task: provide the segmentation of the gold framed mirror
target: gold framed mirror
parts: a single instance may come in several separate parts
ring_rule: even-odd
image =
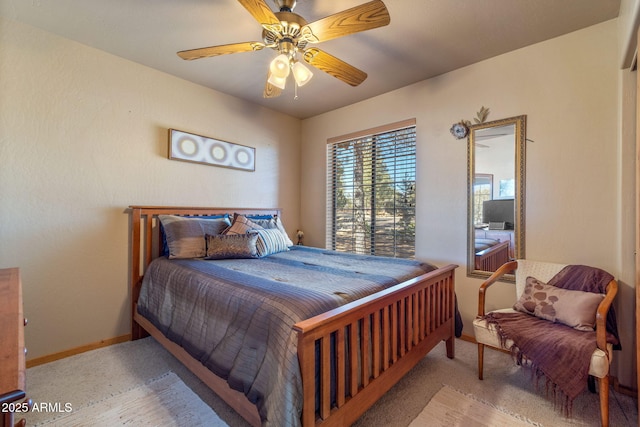
[[[468,158],[468,251],[467,276],[486,278],[501,265],[509,260],[525,258],[525,157],[526,135],[526,115],[513,117],[469,126],[467,154]],[[506,275],[505,280],[514,281],[514,275]]]

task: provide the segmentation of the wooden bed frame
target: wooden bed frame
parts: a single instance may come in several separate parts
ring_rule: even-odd
[[[343,426],[352,424],[430,351],[441,341],[446,341],[447,357],[454,358],[455,299],[454,276],[457,265],[448,265],[385,290],[293,325],[298,334],[298,356],[303,387],[302,426]],[[280,209],[256,209],[130,206],[130,256],[132,303],[132,339],[139,339],[150,334],[253,426],[260,426],[261,422],[257,409],[243,394],[230,388],[225,381],[214,374],[182,348],[168,339],[146,319],[137,313],[137,302],[144,272],[151,261],[158,256],[160,243],[157,215],[211,215],[223,213],[260,214],[280,214]],[[331,401],[330,367],[332,356],[336,367],[335,402]],[[359,349],[361,364],[356,357],[346,358],[346,348]],[[320,410],[315,410],[316,390],[320,390]],[[320,349],[319,363],[316,362],[316,342]],[[330,350],[331,339],[335,340],[335,351]],[[316,384],[316,369],[320,372],[319,384]]]
[[[496,271],[502,265],[510,261],[510,241],[505,241],[478,252],[475,255],[475,269],[478,270],[492,272]]]

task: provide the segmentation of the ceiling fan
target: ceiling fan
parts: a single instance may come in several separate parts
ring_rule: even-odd
[[[246,42],[208,47],[181,51],[177,53],[182,59],[191,60],[228,54],[261,50],[268,47],[279,53],[270,65],[263,95],[266,99],[279,96],[284,88],[289,74],[293,74],[296,86],[302,86],[310,80],[314,74],[297,59],[298,53],[306,63],[352,86],[357,86],[367,78],[366,73],[326,52],[315,47],[307,47],[308,44],[313,44],[387,25],[391,22],[388,11],[382,0],[374,0],[309,23],[301,16],[293,12],[297,0],[273,0],[280,12],[273,12],[263,0],[237,0],[261,25],[263,41]]]

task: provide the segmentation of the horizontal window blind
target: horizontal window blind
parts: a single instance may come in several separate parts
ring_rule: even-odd
[[[349,135],[347,139],[335,137],[327,142],[327,247],[336,250],[365,254],[409,258],[415,256],[415,198],[416,146],[415,121],[408,121],[379,128],[373,131]]]

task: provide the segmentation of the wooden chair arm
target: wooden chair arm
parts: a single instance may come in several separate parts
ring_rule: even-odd
[[[497,281],[500,277],[517,269],[517,261],[512,261],[504,264],[500,267],[486,280],[482,283],[479,289],[478,310],[478,317],[481,317],[485,315],[485,295],[488,288]]]
[[[609,309],[617,293],[618,287],[616,280],[611,280],[609,284],[607,285],[605,297],[598,307],[596,314],[596,333],[597,347],[607,353],[606,330],[606,320]]]

